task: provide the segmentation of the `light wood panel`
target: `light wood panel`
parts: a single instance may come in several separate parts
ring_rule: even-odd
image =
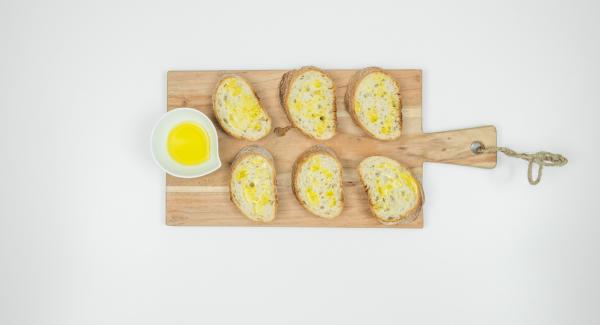
[[[410,224],[393,226],[383,226],[371,215],[368,208],[366,195],[361,187],[355,169],[359,162],[367,156],[379,154],[391,157],[409,166],[417,177],[421,179],[423,162],[439,162],[486,168],[493,168],[496,163],[496,154],[475,155],[469,150],[472,141],[479,141],[488,146],[496,146],[496,129],[491,126],[452,131],[423,134],[421,124],[421,105],[422,83],[420,70],[388,70],[399,83],[402,97],[403,136],[395,141],[386,142],[372,139],[356,126],[345,109],[343,100],[348,80],[356,70],[327,70],[335,81],[338,110],[338,133],[333,139],[325,141],[312,140],[292,128],[283,138],[272,134],[257,142],[252,142],[237,140],[225,134],[213,117],[211,105],[212,92],[219,77],[225,73],[240,73],[252,83],[263,105],[272,118],[274,127],[282,127],[289,124],[278,98],[278,84],[285,70],[262,70],[258,71],[177,71],[168,73],[168,110],[179,107],[192,107],[201,111],[211,118],[217,127],[220,155],[223,165],[217,172],[201,178],[183,179],[166,175],[166,222],[170,225],[205,226],[307,226],[342,227],[392,227],[419,228],[423,226],[423,214]],[[227,185],[230,162],[239,149],[252,143],[259,144],[269,149],[274,155],[277,172],[279,207],[277,218],[269,224],[255,223],[243,217],[230,201]],[[312,215],[302,208],[293,195],[290,185],[291,167],[297,156],[311,146],[318,143],[324,144],[336,151],[344,167],[344,192],[346,205],[342,214],[333,220],[325,220]]]

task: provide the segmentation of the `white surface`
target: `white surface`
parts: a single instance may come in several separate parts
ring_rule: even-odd
[[[220,168],[221,164],[219,154],[217,133],[214,125],[210,119],[203,113],[193,108],[178,108],[163,114],[156,124],[152,131],[151,140],[151,151],[156,164],[166,172],[177,177],[189,178],[200,177],[211,173]],[[206,132],[209,138],[209,156],[208,160],[198,165],[187,166],[179,163],[172,158],[167,149],[167,139],[172,129],[183,122],[194,122]]]
[[[0,1],[0,149],[0,324],[314,324],[600,324],[600,221],[597,203],[600,90],[600,1],[532,2],[391,2],[368,1],[340,6],[310,0],[268,5],[259,2],[211,1],[165,1],[161,6],[141,1],[54,2]],[[164,173],[155,166],[148,151],[149,132],[166,107],[166,72],[171,69],[292,68],[307,64],[330,68],[360,68],[368,65],[424,69],[424,130],[434,131],[493,124],[499,129],[499,143],[520,150],[547,150],[565,154],[571,161],[564,169],[546,169],[540,186],[527,185],[525,162],[501,157],[495,170],[428,164],[424,169],[425,228],[421,230],[343,229],[181,228],[164,225]]]

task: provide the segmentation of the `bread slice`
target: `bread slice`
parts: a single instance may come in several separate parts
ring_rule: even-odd
[[[394,160],[383,156],[372,156],[363,160],[359,165],[358,170],[361,182],[367,193],[370,207],[373,215],[381,222],[389,225],[403,223],[409,223],[415,220],[419,214],[424,200],[422,188],[419,182],[410,171],[408,168]]]
[[[308,136],[320,140],[324,140],[332,138],[336,132],[336,117],[335,86],[333,80],[323,71],[315,67],[308,66],[300,69],[287,72],[282,78],[280,85],[280,101],[292,125]]]
[[[326,146],[320,145],[315,145],[300,155],[293,166],[292,179],[292,185],[293,191],[297,199],[303,207],[313,214],[320,217],[330,219],[334,218],[342,212],[344,206],[342,180],[343,172],[343,168],[334,151]]]
[[[268,222],[272,221],[276,215],[277,206],[276,173],[273,158],[269,151],[262,147],[255,145],[251,145],[241,149],[234,159],[231,166],[230,183],[230,197],[232,201],[241,212],[252,221]]]
[[[402,125],[400,88],[398,84],[390,74],[379,68],[371,67],[359,71],[352,77],[349,83],[345,97],[345,104],[348,111],[357,125],[367,132],[371,136],[377,139],[384,140],[392,140],[398,138],[401,134]]]
[[[213,94],[213,110],[218,121],[225,132],[238,139],[243,139],[253,141],[263,138],[271,132],[271,119],[261,105],[258,97],[249,82],[239,75],[227,74],[220,79]]]

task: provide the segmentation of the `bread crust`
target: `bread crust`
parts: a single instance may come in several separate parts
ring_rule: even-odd
[[[389,225],[406,224],[413,222],[418,216],[422,210],[422,206],[424,202],[424,192],[421,183],[418,178],[416,178],[410,169],[406,166],[392,159],[405,169],[416,182],[419,191],[415,206],[410,210],[409,210],[403,215],[398,216],[391,221],[383,220],[377,216],[374,206],[375,202],[372,201],[367,184],[365,177],[362,172],[361,164],[368,158],[366,158],[358,165],[358,172],[360,181],[367,195],[369,207],[372,214],[379,222],[385,225]],[[390,159],[392,158],[386,157],[384,157]]]
[[[231,167],[229,175],[229,189],[230,199],[241,213],[246,217],[252,221],[267,222],[274,220],[277,216],[278,201],[277,190],[276,172],[273,155],[265,148],[257,145],[250,145],[243,148],[238,152],[234,158],[231,163]],[[274,189],[274,194],[275,200],[273,208],[273,219],[267,221],[254,219],[243,211],[240,203],[236,201],[233,195],[233,191],[231,187],[232,182],[233,174],[237,166],[243,158],[255,155],[264,157],[271,166],[272,170],[272,185]]]
[[[356,125],[366,132],[369,136],[382,141],[390,141],[398,139],[402,133],[402,124],[403,120],[402,115],[402,98],[399,91],[397,95],[399,98],[399,115],[400,135],[394,138],[386,139],[381,139],[367,129],[365,125],[363,125],[356,113],[354,102],[355,93],[361,81],[371,73],[378,72],[382,73],[390,77],[399,89],[400,88],[398,83],[393,76],[386,71],[378,67],[368,67],[356,72],[351,78],[348,84],[344,98],[344,102],[346,109],[352,118]]]
[[[343,179],[343,167],[335,152],[327,146],[318,144],[311,147],[301,154],[296,160],[293,165],[292,172],[292,190],[297,200],[307,211],[316,216],[327,219],[332,219],[338,216],[342,213],[344,208]],[[301,200],[298,187],[299,187],[299,176],[300,168],[309,158],[316,154],[323,154],[331,156],[336,162],[340,171],[340,184],[341,193],[340,202],[341,208],[339,213],[330,217],[325,217],[321,215],[313,213]]]
[[[239,140],[256,141],[262,139],[270,134],[272,129],[272,120],[270,116],[264,108],[261,102],[260,98],[256,93],[254,88],[250,82],[245,78],[239,75],[235,74],[223,74],[218,81],[213,91],[211,100],[212,104],[212,109],[216,119],[222,130],[227,134]],[[229,78],[238,78],[245,82],[249,87],[252,93],[256,98],[258,102],[260,107],[263,111],[267,117],[268,121],[269,129],[264,135],[259,138],[255,139],[250,139],[242,137],[243,136],[233,134],[227,127],[223,125],[221,121],[223,117],[219,113],[216,107],[217,92],[222,83]]]
[[[297,125],[292,118],[290,110],[287,104],[288,98],[290,94],[291,86],[298,77],[303,73],[311,70],[319,72],[323,74],[332,81],[334,125],[333,137],[337,132],[337,115],[336,92],[336,88],[335,83],[331,77],[331,76],[321,69],[314,66],[304,66],[299,69],[288,71],[282,77],[279,87],[279,95],[280,103],[285,112],[288,119],[291,125],[302,133],[311,138],[318,140],[326,140],[331,139],[319,139],[314,137],[306,132]]]

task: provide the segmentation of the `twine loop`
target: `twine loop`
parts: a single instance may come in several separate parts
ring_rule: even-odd
[[[528,161],[528,180],[531,185],[537,185],[541,180],[543,168],[545,166],[555,166],[559,167],[568,164],[568,159],[561,155],[544,151],[540,151],[536,153],[520,153],[505,147],[486,147],[480,143],[475,143],[478,145],[472,148],[476,154],[485,153],[492,153],[501,152],[508,156],[522,159]],[[534,180],[533,176],[533,169],[534,165],[538,165],[537,176]]]

